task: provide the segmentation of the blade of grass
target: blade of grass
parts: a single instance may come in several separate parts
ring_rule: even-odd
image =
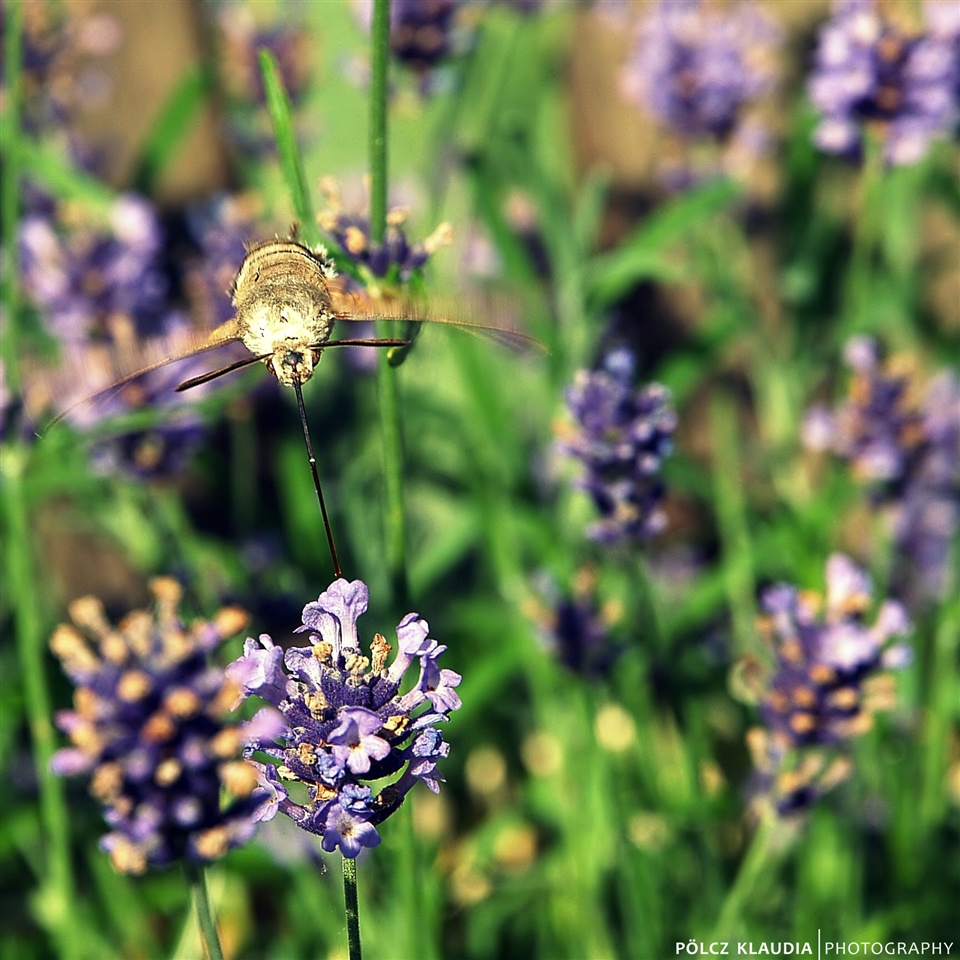
[[[268,111],[272,122],[281,169],[305,242],[311,246],[319,242],[319,231],[317,226],[298,143],[295,134],[290,100],[285,90],[276,59],[270,51],[262,49],[257,53],[264,84]]]
[[[304,242],[311,247],[318,244],[321,238],[294,129],[291,103],[283,85],[276,59],[268,50],[260,50],[259,59],[266,95],[268,112],[271,118],[281,169]],[[340,271],[363,283],[364,279],[360,271],[329,238],[324,238],[324,245],[332,255]]]
[[[136,189],[145,193],[150,193],[161,175],[181,147],[210,90],[211,79],[209,70],[199,66],[187,72],[176,86],[150,126],[148,135],[141,147],[133,181]]]

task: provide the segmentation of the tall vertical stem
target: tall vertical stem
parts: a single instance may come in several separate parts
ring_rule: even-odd
[[[61,955],[69,959],[83,955],[83,938],[75,922],[75,886],[69,852],[69,821],[62,783],[49,769],[56,741],[51,721],[51,700],[44,659],[44,626],[36,588],[38,580],[24,479],[30,460],[30,449],[10,438],[0,458],[0,481],[6,538],[8,585],[13,608],[26,714],[31,735],[40,797],[40,812],[44,835],[44,900],[51,908],[46,917],[58,940]],[[23,11],[21,2],[6,4],[4,38],[4,78],[3,161],[0,185],[2,244],[2,301],[7,320],[3,332],[2,355],[8,387],[15,393],[20,387],[18,341],[19,337],[17,231],[20,206],[20,127]]]
[[[352,858],[342,857],[342,864],[345,906],[348,940],[348,952],[349,960],[362,960],[361,943],[359,925],[358,897],[356,860]]]
[[[406,537],[402,482],[403,457],[396,369],[390,365],[385,351],[379,357],[377,384],[384,468],[386,557],[394,603],[405,609],[408,605],[409,591],[406,567]],[[387,95],[390,19],[390,0],[375,0],[372,28],[372,68],[369,139],[370,185],[370,235],[372,243],[379,244],[384,240],[386,223],[388,168],[387,155]],[[385,337],[390,333],[381,322],[378,326],[378,336]]]
[[[34,760],[40,795],[40,814],[44,837],[45,901],[56,912],[46,915],[64,957],[70,959],[81,955],[83,950],[74,917],[75,887],[69,852],[69,821],[62,782],[51,772],[50,763],[55,745],[54,732],[51,722],[51,700],[44,659],[44,630],[36,588],[39,579],[32,550],[33,543],[25,493],[24,476],[29,460],[29,450],[20,443],[5,443],[0,462],[0,485],[3,489],[4,525],[7,535],[7,571],[9,575],[9,591],[13,602],[24,703],[33,745]]]
[[[223,954],[209,902],[206,885],[204,867],[189,861],[184,861],[185,870],[194,895],[198,921],[208,960],[223,960]]]

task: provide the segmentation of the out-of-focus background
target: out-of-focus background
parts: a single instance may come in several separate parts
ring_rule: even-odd
[[[47,643],[77,597],[98,596],[112,621],[150,604],[150,578],[166,574],[182,583],[187,620],[237,604],[251,622],[211,656],[220,667],[240,656],[246,634],[292,645],[303,608],[334,580],[293,396],[258,365],[178,395],[176,384],[243,356],[242,349],[190,356],[108,393],[87,398],[152,359],[185,350],[232,315],[229,290],[249,243],[287,234],[296,219],[256,54],[269,49],[285,86],[318,230],[355,276],[409,282],[473,321],[524,333],[543,347],[515,350],[429,322],[395,374],[399,396],[406,591],[392,568],[381,390],[371,350],[329,350],[303,394],[344,573],[370,585],[362,642],[419,610],[462,681],[438,795],[419,784],[358,861],[363,942],[368,957],[672,958],[679,943],[830,943],[923,944],[954,940],[960,884],[958,497],[960,486],[960,14],[951,0],[704,2],[393,0],[388,104],[390,246],[377,252],[369,231],[370,2],[4,2],[3,11],[2,574],[0,664],[0,935],[5,957],[201,957],[179,867],[118,874],[97,841],[108,830],[86,780],[49,774],[74,691]],[[346,957],[339,859],[281,815],[214,864],[207,875],[226,957]]]

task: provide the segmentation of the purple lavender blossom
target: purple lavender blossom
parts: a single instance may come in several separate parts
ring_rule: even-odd
[[[257,231],[255,198],[242,194],[216,196],[212,201],[188,209],[186,213],[187,231],[199,250],[199,256],[188,261],[185,271],[184,284],[192,314],[211,326],[218,326],[232,319],[235,313],[230,294],[239,266],[246,256],[248,244]]]
[[[663,460],[670,452],[678,418],[670,406],[668,390],[656,383],[634,389],[632,382],[635,360],[627,349],[618,349],[606,356],[602,371],[578,371],[573,385],[566,392],[567,407],[576,424],[561,440],[561,449],[582,463],[584,469],[576,484],[590,494],[602,518],[589,528],[588,534],[592,539],[604,542],[647,539],[662,531],[666,521],[660,505],[665,491],[659,475]]]
[[[20,260],[22,288],[37,310],[46,329],[61,344],[62,368],[57,373],[42,372],[23,386],[34,416],[41,416],[43,405],[67,414],[68,421],[80,431],[88,431],[114,417],[145,407],[167,408],[163,423],[150,430],[126,431],[92,446],[92,460],[97,471],[110,472],[120,469],[145,477],[176,471],[202,439],[204,428],[193,404],[206,390],[205,386],[181,396],[173,388],[188,377],[209,370],[209,355],[172,367],[162,367],[92,404],[80,402],[133,370],[195,345],[194,328],[184,315],[172,307],[163,261],[166,241],[156,212],[146,199],[129,193],[116,198],[104,224],[76,222],[65,206],[46,201],[25,216],[20,226]]]
[[[901,668],[911,660],[909,645],[890,641],[907,633],[911,627],[903,605],[888,599],[879,606],[872,627],[865,620],[872,603],[872,587],[868,576],[846,556],[834,553],[826,563],[826,600],[783,583],[768,589],[760,599],[765,615],[760,627],[773,655],[775,667],[760,696],[759,713],[765,729],[750,732],[751,750],[764,783],[765,792],[781,814],[796,812],[806,807],[829,789],[849,766],[837,755],[840,746],[870,729],[875,711],[891,706],[890,676],[883,671]]]
[[[309,86],[313,45],[307,32],[294,15],[287,18],[287,22],[262,22],[261,12],[268,6],[220,0],[217,4],[202,5],[210,18],[217,47],[217,63],[227,100],[225,112],[228,136],[241,153],[258,156],[274,152],[275,144],[266,107],[265,91],[259,61],[259,51],[266,48],[275,58],[283,86],[294,106],[302,100]]]
[[[247,4],[232,2],[221,2],[211,7],[219,35],[220,67],[223,73],[227,89],[233,96],[245,102],[265,106],[266,101],[258,57],[260,49],[267,49],[276,58],[284,88],[293,103],[297,104],[306,91],[310,73],[309,64],[310,40],[303,27],[294,23],[275,24],[258,22],[255,11]]]
[[[414,243],[407,238],[405,227],[407,211],[396,206],[388,212],[383,242],[374,243],[370,236],[369,216],[366,212],[350,213],[343,208],[339,184],[332,176],[321,179],[321,189],[327,201],[327,208],[318,214],[318,223],[338,249],[336,258],[339,265],[349,261],[370,284],[370,288],[378,289],[377,280],[386,280],[389,285],[405,285],[420,274],[434,252],[452,242],[453,234],[450,223],[440,223],[424,241]],[[347,347],[347,358],[357,370],[368,373],[376,369],[378,350],[370,347]],[[358,337],[375,336],[373,323],[359,323],[354,335]],[[348,274],[344,274],[346,288],[366,297],[366,291]],[[418,334],[419,325],[409,325],[413,327],[405,335],[412,340]]]
[[[572,671],[593,677],[607,675],[625,648],[610,634],[619,613],[615,606],[601,603],[597,593],[597,579],[594,571],[585,569],[576,572],[571,593],[562,593],[553,579],[545,575],[538,578],[536,597],[529,599],[526,605],[528,612],[535,624],[545,647]]]
[[[134,194],[121,195],[110,208],[106,224],[71,223],[65,208],[54,206],[52,218],[48,212],[28,213],[21,222],[19,236],[21,280],[24,290],[40,312],[48,331],[63,343],[75,343],[106,339],[113,335],[110,326],[118,316],[130,319],[137,337],[157,332],[162,325],[167,305],[168,286],[159,262],[164,236],[156,213],[147,200]]]
[[[452,55],[457,45],[454,39],[455,15],[461,0],[394,0],[390,9],[390,47],[393,54],[401,63],[422,75]],[[373,0],[354,0],[354,8],[357,18],[369,30],[373,14]]]
[[[681,136],[727,142],[740,125],[746,108],[770,91],[774,80],[769,58],[779,36],[773,22],[754,5],[743,3],[727,14],[704,10],[701,0],[658,0],[640,24],[632,56],[623,73],[622,90],[626,98],[649,110],[660,121]]]
[[[804,428],[804,439],[811,448],[830,451],[849,464],[855,477],[869,488],[873,504],[889,511],[896,550],[893,581],[895,592],[913,604],[936,600],[946,592],[949,580],[951,543],[960,527],[960,382],[951,372],[944,373],[923,387],[902,358],[885,359],[878,343],[870,338],[858,337],[848,342],[844,355],[853,372],[847,400],[835,410],[815,406],[808,414]]]
[[[361,653],[356,622],[368,607],[368,590],[364,582],[339,579],[304,609],[299,633],[308,632],[311,646],[280,649],[267,634],[245,642],[243,655],[226,669],[229,676],[244,689],[244,697],[254,694],[278,708],[286,727],[262,738],[251,738],[248,757],[260,750],[277,763],[254,762],[264,783],[273,791],[273,800],[263,819],[271,819],[279,809],[307,831],[322,837],[322,847],[329,852],[339,847],[343,857],[355,858],[363,847],[375,847],[381,840],[375,827],[396,810],[417,780],[438,793],[441,778],[436,765],[450,750],[435,726],[461,705],[456,690],[461,676],[436,664],[446,648],[429,637],[429,625],[415,613],[408,614],[397,627],[398,652],[388,668],[389,644],[380,633],[374,636],[369,657]],[[294,781],[310,787],[310,796],[301,804],[292,799],[284,783]],[[405,674],[416,660],[421,669],[417,683],[405,695],[399,692]],[[369,784],[398,773],[400,777],[374,795]]]
[[[863,151],[864,125],[871,125],[882,134],[886,162],[895,165],[912,165],[922,160],[934,139],[948,135],[958,119],[960,78],[959,30],[953,29],[936,4],[927,4],[927,33],[909,33],[883,17],[872,0],[836,0],[833,18],[821,29],[809,91],[810,99],[822,115],[813,137],[824,152],[856,157]]]
[[[258,784],[256,769],[240,757],[245,737],[269,734],[278,724],[265,716],[249,723],[249,731],[225,721],[238,691],[221,670],[207,665],[207,655],[244,626],[247,616],[236,608],[222,608],[212,620],[185,624],[177,612],[182,590],[171,578],[158,578],[150,585],[156,599],[156,612],[134,611],[117,626],[109,624],[99,600],[89,597],[71,603],[72,625],[60,625],[51,639],[51,647],[76,687],[73,710],[59,712],[56,725],[68,734],[74,746],[57,751],[52,760],[53,771],[61,775],[91,773],[91,793],[105,805],[105,818],[112,831],[100,841],[117,871],[137,874],[182,858],[208,863],[248,840],[271,800],[271,792]],[[224,788],[234,797],[224,805],[220,798]]]
[[[121,43],[121,29],[116,19],[103,11],[84,11],[55,4],[32,3],[24,5],[21,39],[21,74],[22,94],[20,123],[33,135],[62,138],[75,162],[88,167],[89,151],[78,136],[76,120],[85,109],[101,105],[109,91],[109,80],[97,63],[97,58],[111,54]],[[0,36],[6,36],[6,4],[0,7]],[[0,51],[0,84],[6,79]]]
[[[412,243],[407,237],[404,225],[408,214],[403,208],[393,208],[387,213],[385,234],[382,243],[374,243],[370,235],[369,215],[365,212],[350,213],[343,209],[339,186],[333,178],[325,177],[321,182],[321,189],[329,206],[318,214],[318,223],[340,250],[341,254],[374,278],[386,278],[395,283],[404,283],[424,268],[432,254],[452,241],[452,228],[447,222],[442,223],[422,242]]]

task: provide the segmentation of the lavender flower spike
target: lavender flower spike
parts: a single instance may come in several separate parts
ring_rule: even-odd
[[[251,761],[271,790],[269,816],[280,810],[305,830],[321,837],[324,851],[339,849],[344,857],[355,858],[364,847],[374,847],[381,841],[376,826],[397,809],[412,786],[420,780],[436,793],[442,778],[435,765],[450,749],[435,726],[461,705],[456,691],[461,676],[436,664],[446,647],[429,637],[429,625],[414,612],[404,617],[397,629],[399,650],[389,669],[386,662],[391,649],[384,636],[376,634],[370,644],[370,656],[362,652],[356,623],[368,607],[368,588],[362,581],[337,580],[303,609],[302,626],[295,632],[308,634],[311,646],[287,648],[281,667],[276,646],[266,635],[245,641],[244,655],[228,667],[228,674],[244,686],[244,696],[254,694],[278,706],[285,725],[271,739],[261,738],[249,747],[248,756],[260,750],[275,762]],[[400,683],[415,660],[421,665],[418,684],[401,696]],[[296,802],[283,783],[305,784],[310,790],[303,803]],[[400,778],[374,795],[369,784],[400,773]]]
[[[783,583],[766,590],[761,599],[764,615],[760,631],[771,647],[776,667],[759,692],[759,713],[764,726],[750,731],[748,740],[763,787],[760,797],[772,801],[780,814],[799,813],[850,772],[850,764],[842,749],[846,742],[869,731],[875,713],[895,703],[891,677],[885,671],[905,666],[911,659],[910,647],[894,640],[911,630],[904,606],[888,599],[879,606],[872,626],[865,621],[872,602],[872,588],[868,575],[843,554],[831,555],[826,566],[826,600]]]
[[[886,162],[896,165],[912,165],[922,160],[934,139],[948,135],[960,115],[960,53],[955,16],[952,27],[939,4],[925,4],[927,32],[909,32],[884,17],[873,0],[836,0],[833,17],[821,30],[813,70],[808,85],[809,97],[822,116],[814,134],[815,143],[825,152],[855,157],[862,152],[864,126],[871,125],[882,137]]]
[[[915,604],[928,603],[946,595],[951,583],[950,554],[952,541],[960,527],[960,379],[948,369],[923,384],[915,374],[914,364],[904,357],[885,358],[879,344],[869,337],[855,337],[846,345],[845,358],[852,372],[847,398],[834,410],[818,407],[809,410],[804,427],[804,441],[813,449],[828,450],[848,463],[855,478],[867,486],[872,503],[888,512],[896,551],[892,582],[897,595]]]
[[[75,746],[57,751],[52,760],[53,771],[62,775],[91,773],[91,793],[105,805],[105,820],[112,829],[100,842],[118,872],[137,874],[184,857],[201,863],[213,860],[252,837],[256,821],[264,818],[273,793],[255,767],[239,757],[247,734],[268,736],[278,728],[276,710],[261,714],[245,728],[225,720],[238,691],[220,670],[207,665],[206,655],[245,625],[246,615],[235,608],[222,609],[211,622],[198,621],[187,627],[176,612],[181,593],[176,581],[159,577],[150,585],[156,598],[156,612],[134,611],[115,627],[108,622],[99,601],[91,597],[75,601],[69,608],[74,625],[60,625],[50,643],[76,687],[73,710],[60,712],[55,720]],[[225,790],[235,797],[223,806],[220,793]]]
[[[669,404],[669,393],[663,386],[654,383],[638,389],[631,386],[635,359],[627,349],[619,349],[606,356],[603,371],[579,371],[573,385],[567,392],[567,406],[576,424],[561,439],[561,449],[581,462],[584,468],[577,484],[590,494],[602,518],[587,531],[592,539],[606,542],[647,539],[664,529],[665,517],[660,506],[664,491],[659,475],[663,460],[670,452],[678,419]]]
[[[683,137],[705,138],[726,143],[743,123],[745,109],[773,88],[772,51],[779,36],[774,24],[755,4],[741,3],[725,14],[706,9],[700,0],[657,0],[640,25],[633,55],[624,72],[621,85],[624,97],[645,107],[661,122]]]

